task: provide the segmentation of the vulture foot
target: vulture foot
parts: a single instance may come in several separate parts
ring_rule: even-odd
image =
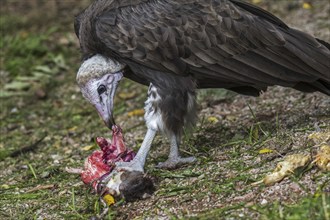
[[[180,157],[175,157],[177,158],[168,158],[165,162],[161,162],[156,166],[157,168],[166,169],[174,169],[184,164],[192,163],[196,161],[196,158],[194,157],[188,157],[184,158]]]
[[[126,170],[127,171],[135,171],[144,172],[144,170],[143,166],[140,161],[133,159],[132,161],[128,162],[116,162],[116,168],[120,171]]]
[[[179,143],[177,135],[172,135],[170,138],[170,151],[168,159],[164,162],[160,162],[156,167],[158,168],[167,169],[174,169],[184,164],[192,163],[196,161],[196,158],[194,157],[180,157],[179,151],[178,149]]]

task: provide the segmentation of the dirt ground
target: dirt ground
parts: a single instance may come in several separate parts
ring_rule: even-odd
[[[195,129],[186,133],[181,149],[183,155],[195,155],[198,159],[197,163],[169,171],[157,169],[154,165],[166,159],[169,145],[166,139],[160,136],[155,139],[145,170],[155,179],[156,191],[151,198],[131,203],[121,201],[111,207],[105,219],[325,219],[330,220],[330,174],[312,165],[307,166],[282,181],[271,186],[253,184],[272,172],[280,161],[288,155],[303,153],[314,157],[321,144],[322,140],[309,138],[316,132],[324,135],[323,141],[330,145],[330,134],[330,97],[320,93],[302,93],[292,89],[280,87],[272,87],[258,98],[242,96],[222,90],[205,90],[198,92],[199,119]],[[0,155],[0,219],[86,219],[99,214],[102,209],[99,199],[89,188],[81,184],[80,177],[65,172],[65,167],[82,167],[85,159],[96,148],[94,139],[98,136],[110,136],[110,132],[102,123],[94,109],[84,100],[75,82],[75,75],[80,63],[79,45],[72,28],[74,15],[88,5],[90,1],[75,1],[3,0],[1,4],[0,76],[1,132]],[[330,3],[325,0],[306,1],[300,0],[251,0],[253,2],[277,15],[288,24],[324,40],[330,43]],[[136,150],[141,145],[146,129],[141,111],[146,95],[147,88],[126,79],[121,82],[115,101],[115,120],[123,128],[127,145]]]

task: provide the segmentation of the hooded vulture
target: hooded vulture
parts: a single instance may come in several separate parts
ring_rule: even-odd
[[[83,60],[76,79],[83,95],[97,110],[106,125],[111,128],[114,123],[112,111],[113,107],[113,99],[119,82],[123,76],[149,87],[145,108],[145,120],[148,129],[144,140],[134,160],[129,163],[122,163],[117,166],[131,170],[143,171],[144,164],[153,140],[158,130],[166,135],[170,142],[170,151],[168,160],[158,165],[165,168],[173,168],[180,164],[193,162],[195,157],[181,158],[178,149],[183,128],[194,124],[196,117],[196,89],[205,88],[224,88],[245,95],[257,96],[269,86],[276,85],[293,88],[305,92],[317,91],[330,95],[330,44],[300,31],[289,27],[277,17],[258,7],[240,0],[97,0],[76,17],[74,25],[80,44]]]

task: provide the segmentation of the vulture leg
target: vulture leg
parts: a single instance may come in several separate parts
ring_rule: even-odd
[[[169,138],[170,144],[170,151],[168,159],[164,162],[158,164],[158,168],[174,169],[180,165],[193,162],[197,159],[193,157],[184,158],[180,157],[178,148],[180,144],[181,134],[184,126],[190,126],[194,124],[196,117],[195,104],[195,85],[190,78],[175,78],[172,84],[167,87],[150,85],[148,93],[148,99],[146,102],[146,114],[145,116],[148,128],[152,127],[155,129],[159,130]]]
[[[133,160],[129,162],[117,162],[116,165],[119,168],[132,171],[139,171],[144,172],[144,167],[146,159],[146,158],[151,147],[152,142],[156,134],[156,131],[152,129],[148,129],[148,130],[145,137],[143,142],[137,154]]]
[[[170,138],[170,151],[168,159],[164,162],[160,162],[157,166],[158,168],[173,169],[182,164],[191,163],[197,160],[196,159],[195,157],[189,157],[183,158],[179,156],[178,146],[179,146],[180,141],[178,140],[176,135],[172,135]]]
[[[179,86],[168,88],[161,88],[154,86],[151,82],[148,92],[148,98],[145,104],[145,119],[148,130],[143,142],[135,158],[129,162],[117,162],[116,165],[120,168],[130,170],[143,171],[144,165],[153,140],[157,132],[160,131],[168,137],[170,141],[170,151],[168,160],[162,163],[158,164],[159,168],[173,169],[182,164],[195,162],[195,157],[180,158],[178,147],[179,147],[182,131],[184,126],[190,126],[194,124],[196,117],[194,84],[188,79],[181,79],[181,81],[188,80],[188,84],[192,83],[191,89],[188,89],[183,86]]]

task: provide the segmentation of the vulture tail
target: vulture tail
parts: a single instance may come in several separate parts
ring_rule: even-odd
[[[228,0],[245,10],[278,26],[282,31],[286,40],[285,46],[286,51],[281,48],[278,52],[275,48],[272,48],[276,51],[259,51],[261,56],[267,56],[263,58],[270,60],[277,60],[278,65],[288,69],[286,70],[292,73],[291,78],[288,78],[287,82],[295,83],[291,87],[304,92],[312,92],[319,91],[328,95],[330,95],[330,43],[324,41],[320,39],[316,38],[297,30],[288,27],[285,23],[275,16],[264,10],[258,7],[240,0]],[[280,72],[276,65],[271,68],[276,71]],[[296,73],[297,80],[292,79]],[[259,67],[262,65],[258,62]],[[285,86],[287,85],[281,84]]]
[[[315,38],[304,33],[294,29],[290,29],[286,33],[287,44],[285,45],[286,49],[296,56],[304,63],[311,67],[314,71],[308,73],[317,78],[312,81],[301,81],[296,84],[293,88],[305,92],[313,92],[317,91],[321,92],[330,96],[330,44],[322,40]],[[317,74],[315,76],[315,70]]]

